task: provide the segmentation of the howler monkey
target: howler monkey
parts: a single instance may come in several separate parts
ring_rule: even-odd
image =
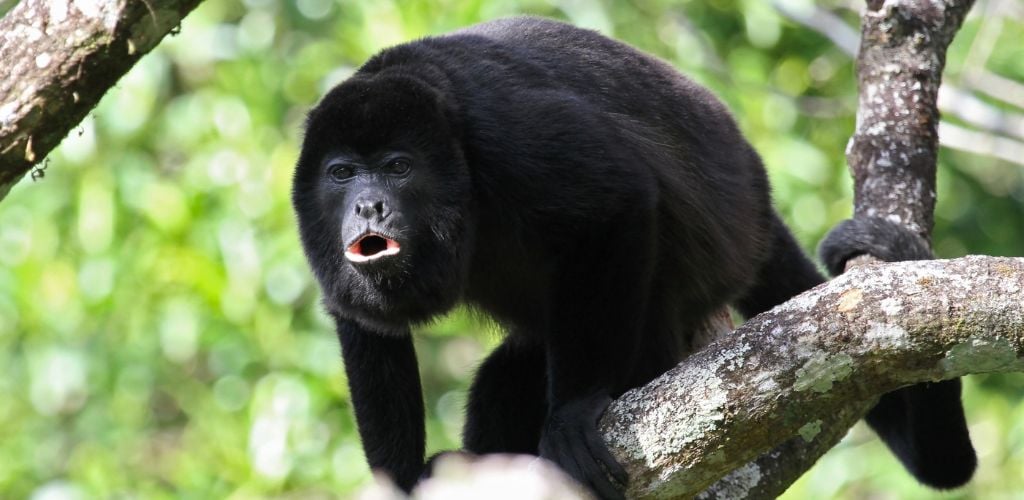
[[[767,178],[760,160],[719,100],[662,61],[588,30],[537,18],[512,18],[400,45],[380,52],[334,89],[311,111],[294,179],[293,198],[304,249],[337,327],[359,430],[370,466],[388,471],[401,487],[410,489],[424,468],[424,412],[416,358],[408,329],[464,302],[500,322],[509,335],[482,364],[471,387],[463,439],[468,452],[530,452],[552,460],[602,497],[617,498],[626,476],[597,433],[596,422],[612,398],[659,375],[679,361],[706,316],[729,303],[746,316],[757,314],[823,281],[772,209]]]

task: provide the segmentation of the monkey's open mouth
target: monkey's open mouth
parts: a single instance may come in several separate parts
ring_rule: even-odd
[[[394,240],[375,233],[367,233],[346,248],[345,253],[345,257],[352,262],[357,263],[362,263],[372,261],[384,257],[398,254],[400,250],[400,246],[398,242]]]

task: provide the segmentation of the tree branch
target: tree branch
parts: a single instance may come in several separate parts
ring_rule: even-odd
[[[936,103],[947,48],[974,1],[885,0],[869,0],[867,10],[862,17],[862,39],[857,64],[860,93],[856,131],[848,147],[847,158],[855,178],[855,216],[880,216],[906,225],[929,241],[935,202],[935,169],[938,141],[937,129],[939,118]]]
[[[922,261],[860,266],[746,323],[731,336],[719,340],[646,386],[629,392],[611,405],[600,425],[609,445],[631,475],[630,498],[682,498],[696,495],[737,466],[791,437],[814,443],[825,421],[833,418],[837,410],[872,401],[880,394],[915,383],[949,379],[972,373],[1024,370],[1024,258],[969,257],[946,261]],[[754,463],[740,469],[748,483],[736,484],[732,497],[743,498],[759,487],[764,470]]]
[[[5,69],[0,81],[0,199],[34,165],[43,159],[98,102],[108,89],[183,19],[202,0],[99,0],[91,2],[70,2],[66,0],[23,0],[0,20],[0,67]]]

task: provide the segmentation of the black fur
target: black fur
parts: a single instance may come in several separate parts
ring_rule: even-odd
[[[929,245],[923,238],[903,226],[879,217],[860,217],[855,219],[845,220],[832,229],[820,245],[819,254],[829,272],[834,276],[844,273],[846,261],[861,255],[870,255],[884,262],[927,260],[933,258]]]
[[[960,398],[961,384],[959,379],[909,386],[884,395],[865,419],[908,470],[922,483],[940,489],[954,488],[964,484],[972,477],[977,461],[969,434]],[[920,236],[901,225],[876,217],[864,217],[844,221],[835,227],[822,242],[819,250],[821,258],[833,275],[842,273],[848,260],[857,256],[867,254],[887,262],[931,259],[932,255],[928,245]]]
[[[763,311],[822,281],[773,211],[763,164],[718,99],[661,61],[591,31],[541,19],[517,18],[483,24],[444,36],[423,39],[383,51],[325,96],[311,113],[294,180],[293,198],[305,251],[324,293],[324,305],[336,317],[359,427],[370,465],[389,471],[405,489],[415,481],[423,461],[422,403],[408,334],[410,324],[426,321],[462,301],[491,315],[511,334],[484,363],[472,385],[463,445],[469,452],[534,452],[551,459],[604,498],[618,498],[625,475],[603,444],[595,424],[611,398],[664,372],[678,361],[708,314],[732,302],[747,316]],[[342,255],[355,239],[369,231],[400,243],[400,253],[365,263],[352,263]],[[409,165],[408,171],[393,164],[397,156]]]

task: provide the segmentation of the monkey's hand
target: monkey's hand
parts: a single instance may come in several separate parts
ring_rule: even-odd
[[[628,480],[627,473],[611,454],[597,428],[598,420],[612,400],[608,395],[596,395],[590,397],[568,401],[552,408],[546,420],[541,436],[539,446],[540,456],[554,462],[575,479],[588,487],[602,499],[625,499],[621,490]],[[614,484],[608,475],[621,485]]]

